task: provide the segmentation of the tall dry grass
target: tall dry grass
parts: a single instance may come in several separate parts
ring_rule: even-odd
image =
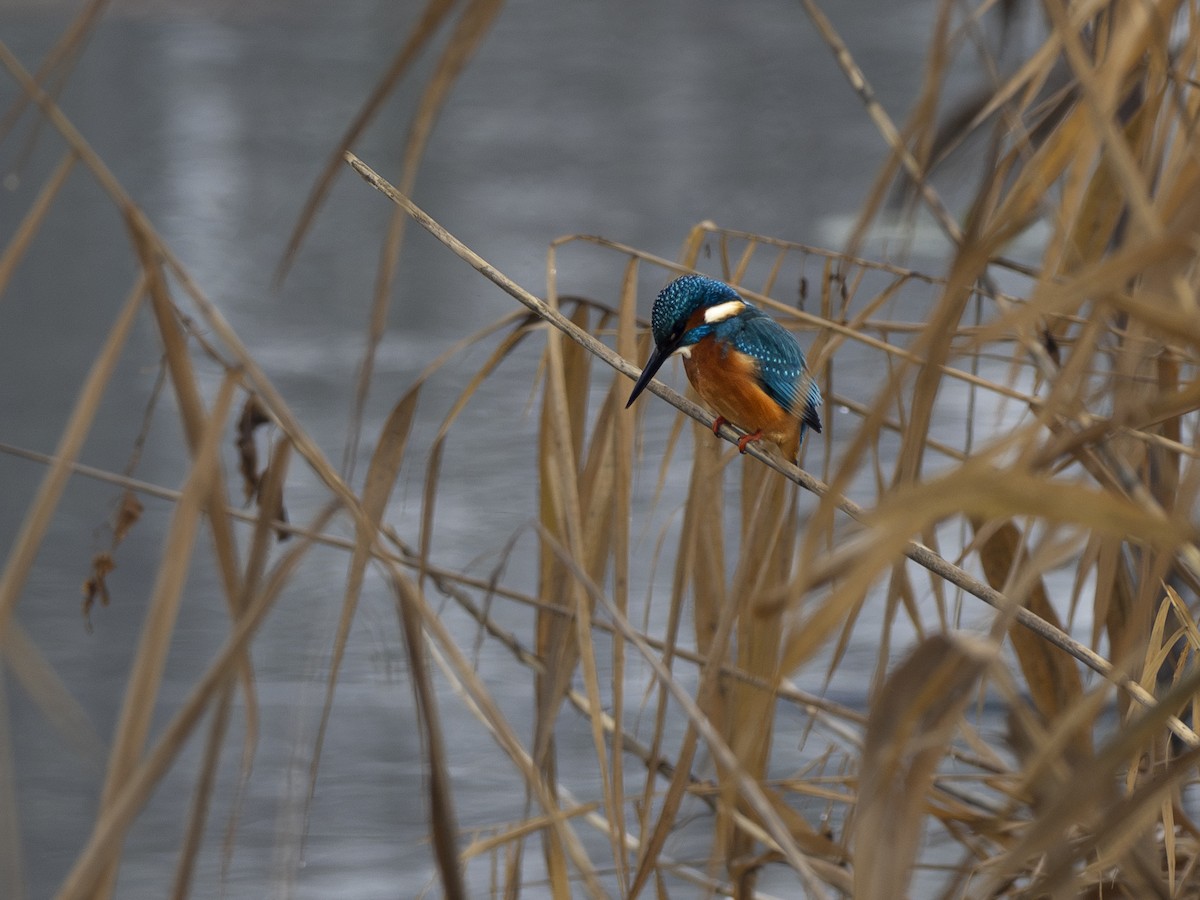
[[[800,896],[1197,896],[1197,828],[1185,795],[1195,778],[1199,560],[1195,531],[1200,145],[1197,135],[1200,10],[1194,2],[1046,2],[1040,42],[1004,76],[989,54],[984,16],[1011,16],[1018,7],[942,5],[921,94],[907,123],[893,123],[819,6],[802,3],[891,149],[850,248],[836,251],[699,224],[675,261],[599,238],[565,238],[550,248],[544,298],[509,280],[407,199],[434,116],[502,4],[434,1],[332,155],[288,248],[285,269],[345,161],[395,204],[364,351],[350,447],[356,444],[406,222],[415,220],[524,307],[452,348],[403,394],[377,436],[362,485],[329,461],[231,326],[46,92],[104,3],[90,3],[37,79],[0,43],[0,60],[23,94],[5,122],[35,110],[69,148],[0,257],[0,291],[33,241],[72,168],[82,165],[124,214],[139,270],[52,455],[7,447],[44,465],[43,479],[0,577],[0,649],[5,667],[75,744],[95,746],[85,712],[16,616],[31,568],[74,472],[176,504],[115,733],[92,836],[63,880],[60,897],[112,897],[131,823],[189,740],[206,747],[171,895],[191,892],[218,761],[233,715],[245,718],[244,767],[254,758],[258,711],[251,648],[258,628],[314,544],[341,548],[347,571],[311,776],[314,784],[342,661],[369,565],[382,569],[394,594],[426,764],[430,847],[445,896],[465,897],[472,882],[508,898],[526,894],[530,855],[540,856],[546,877],[529,892],[549,896],[754,895],[766,880]],[[668,276],[700,266],[733,283],[803,335],[827,399],[827,428],[795,467],[753,447],[744,458],[710,435],[711,415],[661,384],[651,390],[683,413],[666,426],[653,399],[622,409],[649,340],[637,313]],[[444,449],[476,390],[520,343],[541,340],[534,594],[445,567],[433,525]],[[178,493],[77,462],[137,315],[156,329],[191,459]],[[524,819],[464,834],[439,711],[437,683],[451,686],[528,788]],[[230,617],[224,646],[157,734],[151,722],[197,533],[209,531]],[[426,468],[420,531],[403,535],[388,524],[389,496],[403,468],[422,386],[458,351],[483,340],[494,349],[439,427]],[[455,21],[413,122],[397,190],[348,150],[447,19]],[[902,191],[940,225],[954,250],[942,276],[860,258],[861,244],[900,176]],[[508,720],[471,660],[473,638],[448,630],[437,597],[455,602],[527,670],[533,731]],[[690,465],[678,506],[677,523],[648,550],[634,520],[650,487],[636,472]],[[23,894],[16,769],[0,745],[4,896]],[[558,294],[563,247],[603,256],[614,275],[612,296],[591,300]],[[865,631],[874,647],[873,686],[860,711],[821,697]],[[970,45],[992,79],[949,120],[939,116],[953,56]],[[288,467],[307,466],[330,500],[307,524],[286,523]],[[245,514],[232,499],[215,448],[240,436],[245,484],[257,507]],[[978,160],[978,187],[960,219],[940,197],[936,171],[961,174]],[[652,628],[638,605],[647,555],[671,578]],[[1034,267],[1006,260],[1011,240],[1038,222],[1049,236]],[[524,605],[536,615],[529,633],[507,631],[493,615],[495,604]],[[644,458],[641,419],[670,431],[662,462]],[[273,422],[279,436],[266,466],[251,453],[254,423]],[[984,701],[1004,709],[1006,733],[980,731],[969,712]],[[794,755],[797,725],[827,747],[784,775]],[[592,747],[584,759],[558,751],[562,729],[580,729]],[[226,372],[215,397],[202,390],[197,360]],[[706,850],[677,859],[667,841],[685,830]],[[950,156],[978,131],[985,149],[976,157]],[[326,531],[334,515],[351,523],[351,539]],[[239,543],[234,521],[250,518],[250,538]],[[1071,620],[1095,623],[1081,638]]]

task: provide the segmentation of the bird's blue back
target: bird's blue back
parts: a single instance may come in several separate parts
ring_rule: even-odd
[[[801,417],[803,422],[819,431],[821,427],[817,409],[822,403],[822,396],[818,386],[808,373],[804,354],[793,336],[771,317],[747,302],[745,308],[736,315],[712,325],[713,339],[756,361],[760,386],[779,405]]]

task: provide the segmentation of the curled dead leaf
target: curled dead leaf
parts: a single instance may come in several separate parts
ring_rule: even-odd
[[[258,456],[254,436],[255,429],[271,421],[256,396],[251,395],[244,405],[238,420],[236,446],[239,453],[239,470],[243,479],[244,498],[248,501],[256,496],[259,486],[261,477],[258,471]]]
[[[115,569],[115,562],[111,553],[106,551],[95,554],[92,560],[91,573],[84,583],[82,588],[83,598],[81,610],[87,632],[92,633],[90,612],[98,598],[103,606],[108,606],[110,602],[110,596],[106,581],[107,576]]]

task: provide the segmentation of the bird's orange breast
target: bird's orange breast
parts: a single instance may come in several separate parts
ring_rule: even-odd
[[[763,437],[779,445],[787,460],[795,459],[799,448],[800,434],[800,419],[780,406],[759,386],[757,365],[752,358],[710,336],[692,346],[684,361],[687,376],[703,400],[718,414],[747,433],[761,432]]]

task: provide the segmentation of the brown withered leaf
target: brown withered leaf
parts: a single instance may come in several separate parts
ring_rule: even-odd
[[[855,850],[854,897],[869,900],[906,896],[921,840],[930,791],[937,767],[952,739],[962,711],[996,656],[996,648],[984,641],[961,633],[934,634],[924,640],[894,669],[873,701],[864,739],[858,799],[852,831]]]
[[[113,515],[111,523],[112,535],[110,549],[96,554],[92,557],[90,574],[82,585],[82,613],[85,623],[85,628],[88,633],[92,632],[90,613],[98,598],[102,606],[108,606],[111,598],[105,578],[116,568],[114,555],[118,547],[128,535],[135,524],[139,521],[144,510],[144,506],[133,491],[127,489],[121,496],[120,504]]]
[[[1074,660],[1015,622],[1009,627],[1009,638],[1016,653],[1034,704],[1044,722],[1052,722],[1080,699],[1083,694],[1082,678]],[[1004,590],[1011,571],[1023,553],[1021,533],[1011,520],[1005,520],[983,539],[978,552],[988,583],[999,590]],[[1063,626],[1040,577],[1030,584],[1025,606],[1058,629]],[[1080,735],[1079,752],[1090,753],[1090,742],[1085,735]],[[983,531],[983,521],[973,517],[972,524],[978,537]]]
[[[115,550],[128,534],[131,528],[139,521],[144,510],[144,506],[133,491],[126,490],[122,496],[120,506],[115,514],[113,526],[113,549]]]
[[[253,499],[257,494],[260,482],[260,475],[258,471],[258,456],[254,436],[255,429],[271,421],[255,395],[251,395],[244,405],[238,420],[236,446],[239,453],[239,470],[243,479],[244,496],[247,501]]]
[[[91,633],[93,629],[90,617],[90,612],[98,598],[103,606],[109,606],[110,596],[105,577],[115,569],[115,562],[111,553],[104,551],[94,555],[91,566],[91,573],[82,586],[83,600],[81,609],[87,633]]]

